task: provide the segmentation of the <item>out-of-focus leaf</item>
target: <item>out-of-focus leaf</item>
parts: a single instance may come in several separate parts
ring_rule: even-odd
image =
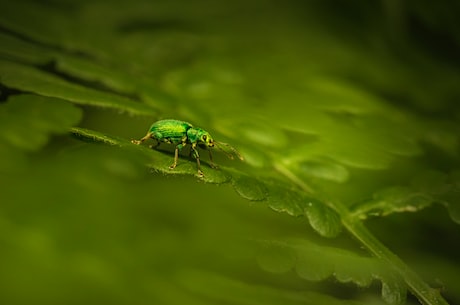
[[[320,246],[305,240],[291,239],[289,240],[263,242],[259,252],[258,261],[263,269],[272,272],[286,272],[294,268],[299,277],[312,281],[321,281],[333,276],[340,282],[352,282],[361,287],[368,287],[374,279],[382,282],[382,295],[389,304],[404,304],[406,297],[407,289],[404,283],[398,276],[387,268],[383,262],[376,258],[366,257],[360,256],[354,253],[340,249]]]
[[[0,160],[0,168],[12,170],[24,163],[24,152],[36,151],[44,147],[52,135],[57,134],[63,134],[67,132],[69,127],[78,123],[82,115],[81,111],[72,104],[62,100],[25,94],[10,97],[7,102],[0,104],[0,148],[2,152]]]
[[[88,105],[109,108],[133,114],[150,116],[154,114],[154,110],[150,107],[117,95],[106,93],[68,82],[50,74],[41,71],[28,66],[2,60],[0,60],[0,83],[10,88],[27,92],[32,92],[40,95],[68,100],[77,104]]]
[[[412,179],[409,185],[392,187],[381,190],[373,195],[373,199],[354,206],[354,213],[358,215],[362,218],[366,218],[369,216],[384,216],[392,213],[405,212],[416,212],[429,206],[436,203],[445,205],[449,211],[451,217],[453,221],[460,223],[458,215],[460,192],[458,176],[458,171],[454,171],[448,175],[441,172],[433,171],[427,171],[420,174]]]
[[[197,295],[209,299],[213,302],[225,302],[229,301],[233,304],[255,304],[259,303],[268,304],[309,304],[356,305],[364,303],[357,301],[342,300],[318,293],[292,291],[280,289],[268,286],[256,285],[240,280],[230,278],[208,272],[193,270],[181,273],[178,276],[183,286],[194,295]],[[226,292],[230,290],[234,292],[230,297]]]
[[[2,207],[0,211],[0,231],[15,233],[1,236],[5,247],[2,271],[5,303],[63,303],[101,300],[114,303],[205,304],[215,301],[242,303],[263,303],[310,302],[291,290],[306,290],[313,303],[349,303],[340,298],[327,298],[321,290],[336,296],[342,292],[327,289],[328,281],[306,287],[291,276],[260,277],[261,286],[245,286],[222,275],[183,274],[177,264],[219,265],[207,251],[225,252],[229,229],[252,224],[238,233],[245,237],[252,236],[258,222],[268,221],[262,235],[270,235],[308,221],[320,237],[305,229],[306,238],[328,237],[335,248],[319,248],[295,245],[294,255],[279,249],[263,260],[267,269],[280,272],[295,268],[305,278],[321,281],[335,272],[339,283],[353,281],[364,287],[377,277],[382,283],[382,298],[393,305],[404,302],[406,285],[423,304],[446,304],[441,295],[413,272],[362,225],[362,219],[371,214],[382,216],[401,211],[418,211],[436,201],[447,206],[454,221],[460,219],[458,182],[459,144],[458,69],[454,6],[445,2],[429,5],[398,4],[394,1],[383,1],[380,6],[367,3],[318,1],[310,2],[287,1],[282,4],[260,0],[219,2],[206,1],[95,0],[38,1],[18,0],[1,3],[0,15],[0,108],[18,110],[24,116],[7,114],[0,144],[0,157],[11,175],[2,175]],[[241,151],[246,162],[224,160],[223,154],[214,154],[221,169],[212,169],[206,156],[202,158],[203,179],[195,179],[197,162],[183,153],[175,170],[170,170],[174,148],[162,145],[158,151],[131,144],[128,140],[160,117],[187,120],[211,132],[216,140],[230,143]],[[284,224],[246,214],[214,216],[208,212],[226,201],[203,184],[190,183],[190,179],[218,184],[229,183],[240,197],[253,201],[254,210],[264,205],[289,216]],[[37,120],[29,110],[11,107],[19,94],[27,92],[32,99],[56,99],[55,111],[45,105]],[[355,237],[353,247],[364,247],[380,259],[358,256],[340,250],[347,235],[341,229]],[[256,270],[222,264],[237,278],[248,281]],[[68,130],[86,144],[64,136],[49,141],[49,136]],[[367,288],[345,298],[367,301]],[[70,112],[85,113],[77,128],[77,115],[70,121]],[[383,275],[374,262],[383,262],[381,267],[396,271]],[[387,239],[411,244],[401,236],[382,236]],[[221,294],[225,285],[233,287],[230,293]],[[34,287],[31,297],[23,292]],[[441,18],[442,6],[448,18]],[[25,137],[36,130],[29,142]],[[84,293],[75,298],[75,289]],[[33,164],[19,168],[20,162]]]

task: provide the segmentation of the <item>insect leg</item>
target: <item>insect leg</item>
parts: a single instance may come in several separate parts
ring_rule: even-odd
[[[151,138],[152,134],[153,133],[148,132],[150,133],[147,133],[144,137],[139,140],[131,140],[131,143],[139,145],[140,144],[146,140],[150,138]]]
[[[198,175],[202,177],[203,175],[204,177],[204,174],[201,170],[200,159],[198,155],[196,159],[197,161],[197,165]]]
[[[175,149],[174,163],[168,168],[173,169],[177,166],[179,151],[187,144],[185,143],[180,143],[182,144],[178,144]]]
[[[200,177],[204,176],[204,174],[201,170],[201,167],[199,154],[196,148],[196,144],[194,143],[191,148],[195,157],[197,162],[197,166],[198,174]]]
[[[175,150],[174,163],[168,168],[173,169],[177,166],[178,156],[179,150],[179,146],[180,144],[176,146]]]

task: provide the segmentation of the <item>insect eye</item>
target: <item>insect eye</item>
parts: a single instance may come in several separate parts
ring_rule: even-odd
[[[205,141],[206,141],[207,137],[206,135],[203,135],[202,140]]]

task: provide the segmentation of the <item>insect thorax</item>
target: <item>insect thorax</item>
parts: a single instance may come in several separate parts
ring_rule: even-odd
[[[193,127],[187,130],[187,135],[188,139],[192,144],[195,143],[199,144],[203,142],[202,139],[202,138],[204,135],[209,138],[211,137],[208,132],[200,128],[196,127]]]

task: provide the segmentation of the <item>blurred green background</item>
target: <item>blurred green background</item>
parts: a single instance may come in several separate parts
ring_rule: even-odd
[[[280,214],[297,193],[297,187],[280,173],[277,166],[284,166],[332,201],[341,202],[360,217],[376,216],[365,222],[373,233],[433,287],[439,289],[451,304],[460,303],[459,275],[460,123],[460,2],[446,0],[422,3],[415,1],[268,1],[50,0],[0,0],[0,304],[382,304],[378,274],[392,267],[379,265],[347,231],[332,239],[320,237],[304,218]],[[166,170],[174,155],[171,146],[150,154],[124,146],[105,145],[70,134],[70,127],[85,128],[126,141],[143,137],[151,123],[161,118],[174,118],[189,121],[210,131],[216,139],[231,143],[245,155],[245,163],[227,160],[221,153],[214,155],[222,171],[210,170],[206,153],[202,153],[206,181],[195,178],[195,161],[182,156],[176,175]],[[269,188],[281,185],[293,195],[281,197],[281,208],[264,202],[272,199]],[[233,190],[235,170],[268,184],[248,182],[246,191],[241,185]],[[418,304],[416,297],[408,296],[407,304]]]

